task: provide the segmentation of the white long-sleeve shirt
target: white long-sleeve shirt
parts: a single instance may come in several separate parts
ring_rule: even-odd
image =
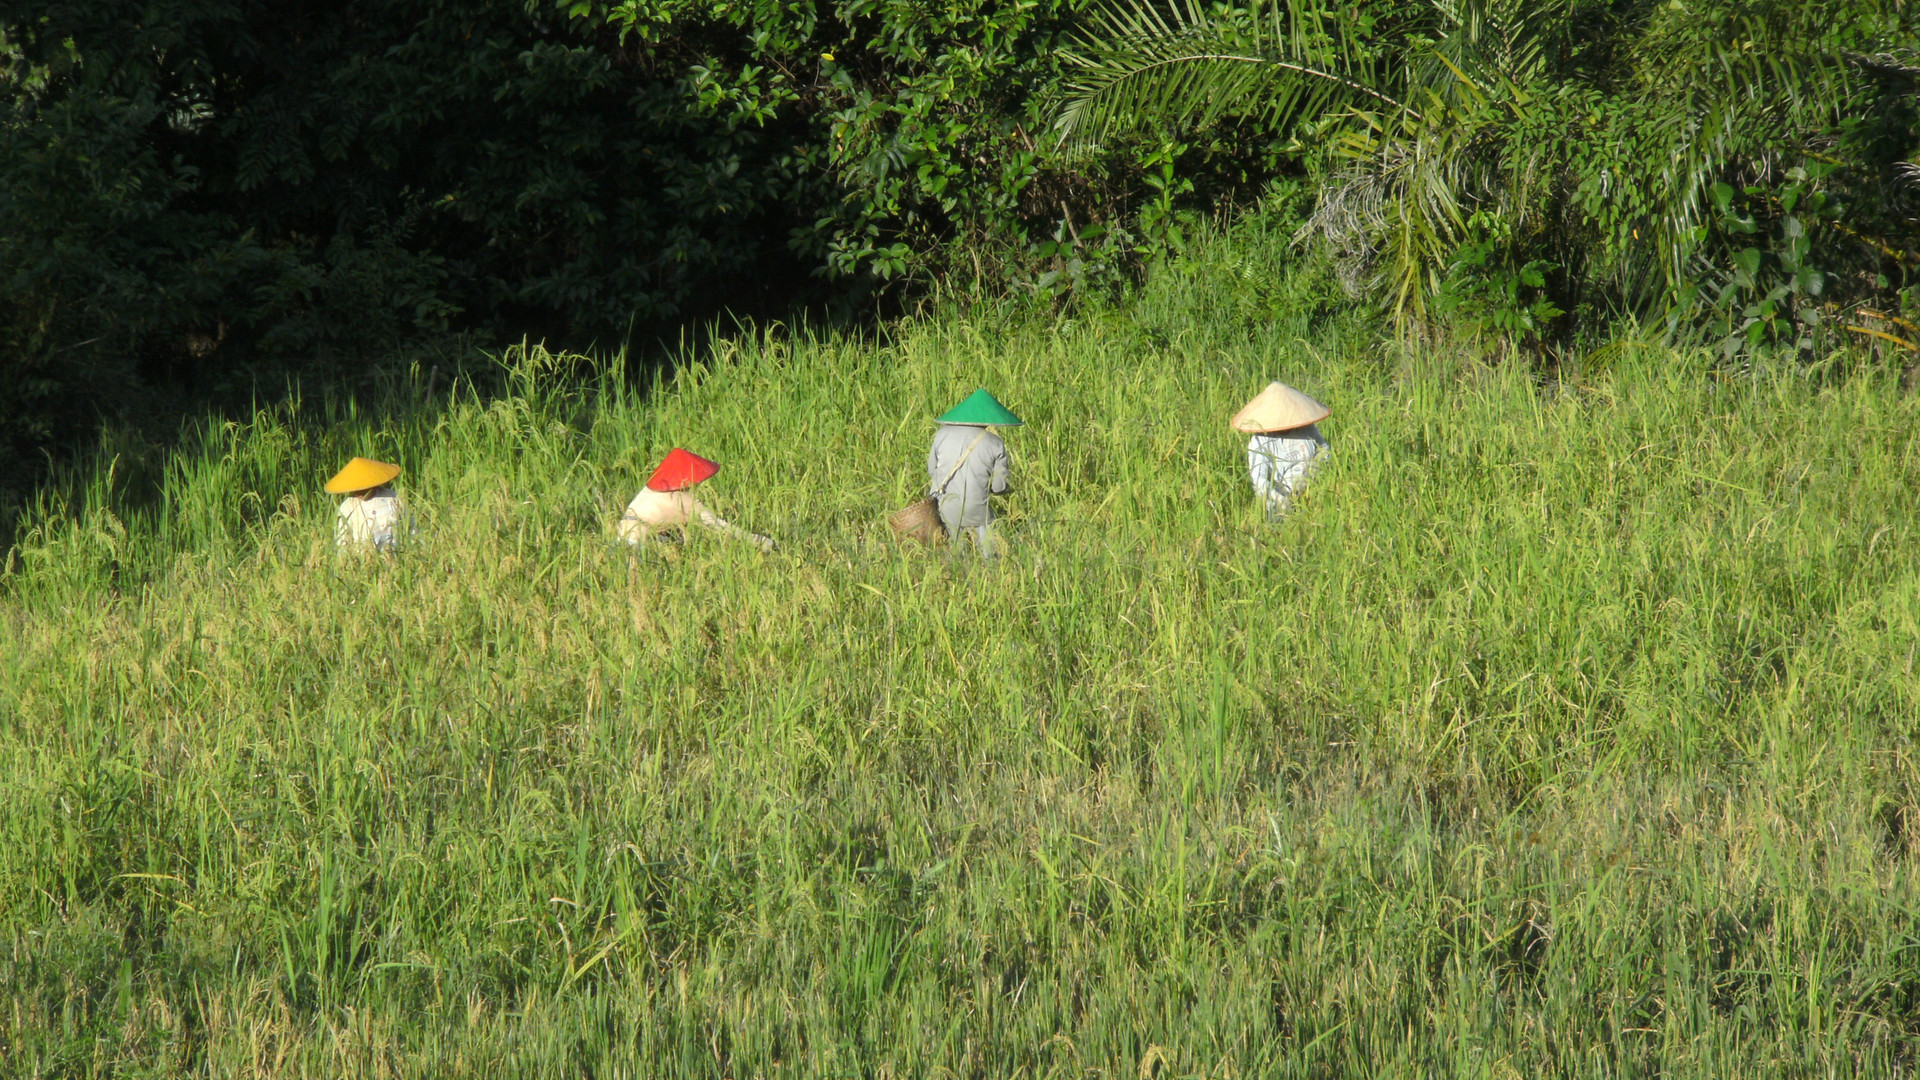
[[[1279,432],[1254,434],[1248,442],[1248,465],[1251,482],[1256,492],[1274,512],[1284,511],[1290,499],[1299,492],[1327,449],[1329,444],[1314,424]]]
[[[384,486],[374,490],[368,497],[351,496],[343,500],[338,510],[336,524],[336,545],[343,547],[370,547],[377,550],[390,551],[395,548],[398,540],[406,531],[407,515],[392,488]]]
[[[637,545],[649,539],[654,532],[665,529],[684,527],[696,522],[707,528],[746,539],[765,550],[773,546],[770,539],[739,528],[716,516],[688,491],[659,492],[644,486],[630,503],[617,527],[618,537],[624,542]]]

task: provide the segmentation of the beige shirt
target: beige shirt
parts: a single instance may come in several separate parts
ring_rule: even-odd
[[[630,503],[617,527],[618,538],[629,544],[640,544],[660,530],[684,527],[696,522],[707,528],[746,539],[767,551],[773,546],[771,539],[741,530],[716,516],[688,491],[659,492],[644,486]]]
[[[351,496],[343,500],[338,510],[336,524],[336,545],[344,547],[369,547],[384,551],[393,551],[399,538],[406,530],[407,519],[405,511],[391,487],[382,486],[366,498]]]

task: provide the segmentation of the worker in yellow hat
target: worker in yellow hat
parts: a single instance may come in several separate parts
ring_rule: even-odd
[[[406,524],[406,513],[390,483],[402,472],[400,466],[355,456],[324,487],[328,493],[346,495],[339,508],[336,521],[336,544],[342,547],[393,551]]]
[[[1328,449],[1328,443],[1317,424],[1331,414],[1328,408],[1308,395],[1275,380],[1230,419],[1232,430],[1249,435],[1248,452],[1249,475],[1256,493],[1265,501],[1270,520],[1284,514]]]

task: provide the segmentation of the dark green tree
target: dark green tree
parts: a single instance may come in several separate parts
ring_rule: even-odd
[[[669,321],[705,295],[750,303],[783,280],[806,280],[787,240],[829,188],[794,159],[806,125],[717,107],[688,89],[683,64],[618,47],[617,34],[501,4],[305,2],[301,0],[112,1],[0,6],[6,62],[0,88],[0,432],[15,458],[84,431],[102,412],[138,405],[131,388],[215,392],[263,374],[340,376],[422,339],[465,327],[616,346],[630,327]],[[703,27],[689,25],[681,43],[699,42]]]
[[[989,280],[1104,218],[1119,219],[1150,185],[1084,161],[1063,165],[1046,157],[1044,97],[1059,76],[1058,44],[1081,0],[1019,4],[851,2],[483,3],[478,0],[110,0],[89,4],[0,0],[0,471],[31,472],[44,448],[80,439],[105,415],[135,411],[170,392],[185,399],[282,386],[287,377],[355,379],[372,363],[456,331],[609,348],[724,310],[778,314],[795,298],[854,300],[875,287],[959,267]]]

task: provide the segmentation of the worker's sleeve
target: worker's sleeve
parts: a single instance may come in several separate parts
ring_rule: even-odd
[[[691,500],[694,517],[704,526],[716,531],[728,534],[752,543],[764,551],[772,549],[773,543],[771,539],[733,525],[715,515],[697,500]]]
[[[1286,493],[1277,489],[1277,473],[1279,466],[1271,441],[1255,437],[1248,442],[1248,462],[1250,479],[1257,494],[1263,497]]]
[[[697,499],[690,499],[690,503],[693,517],[706,527],[722,531],[728,531],[732,528],[725,520],[721,519],[714,514]]]
[[[1008,490],[1010,463],[1009,457],[1002,445],[991,463],[990,474],[990,491],[995,494],[1003,494]]]
[[[929,492],[940,483],[942,477],[939,468],[939,440],[937,435],[930,447],[927,463],[929,482]]]

